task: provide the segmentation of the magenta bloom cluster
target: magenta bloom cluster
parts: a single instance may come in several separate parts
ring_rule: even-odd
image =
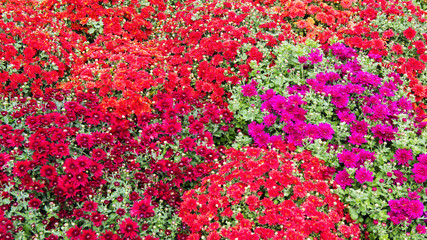
[[[249,135],[253,137],[255,142],[259,146],[264,147],[271,142],[272,146],[278,140],[282,140],[282,137],[278,135],[271,135],[264,130],[269,127],[276,123],[284,125],[282,129],[284,133],[286,133],[285,139],[287,142],[298,146],[302,144],[305,138],[310,138],[311,140],[320,139],[327,140],[333,138],[334,131],[330,124],[326,123],[312,124],[306,123],[306,119],[305,114],[308,112],[301,107],[306,104],[307,104],[301,97],[295,94],[288,97],[278,95],[275,91],[270,89],[263,94],[258,95],[263,101],[261,109],[269,112],[263,119],[263,123],[259,124],[255,122],[249,123],[248,130]]]

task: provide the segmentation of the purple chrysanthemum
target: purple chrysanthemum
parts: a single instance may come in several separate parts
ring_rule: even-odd
[[[330,124],[326,123],[319,123],[318,128],[319,134],[319,138],[326,139],[331,139],[333,138],[333,134],[335,133],[333,128],[332,128]]]
[[[350,128],[350,132],[353,133],[358,133],[364,135],[366,135],[368,131],[368,126],[370,125],[366,122],[362,120],[363,121],[357,121],[353,122]]]
[[[272,89],[268,89],[264,94],[260,95],[261,100],[266,101],[270,99],[276,95],[276,92]]]
[[[323,58],[321,57],[324,55],[322,55],[320,50],[318,49],[312,49],[311,53],[309,53],[308,61],[309,59],[313,65],[314,64],[322,62]]]
[[[420,163],[415,163],[414,166],[412,170],[414,174],[413,179],[414,177],[415,182],[420,183],[422,183],[426,181],[427,179],[427,165]]]
[[[411,200],[408,205],[406,205],[405,209],[409,217],[413,219],[416,219],[422,216],[424,211],[424,207],[423,203],[418,200]]]
[[[242,87],[242,92],[241,90],[242,94],[246,97],[249,97],[254,96],[258,94],[257,91],[256,87],[251,84],[247,84],[247,85],[240,86]]]
[[[373,131],[374,137],[378,137],[380,140],[381,141],[390,141],[395,139],[394,135],[397,133],[398,129],[384,124],[379,124],[375,126],[371,129],[372,133]]]
[[[421,154],[417,157],[417,161],[422,164],[427,165],[427,154]]]
[[[404,149],[398,149],[395,154],[394,157],[398,164],[405,164],[412,160],[413,160],[413,155],[412,150]]]
[[[313,139],[317,139],[319,138],[319,134],[318,127],[316,125],[312,124],[308,124],[305,129],[305,136]]]
[[[364,168],[361,168],[356,171],[355,178],[359,183],[363,184],[365,182],[372,182],[374,178],[372,172]]]
[[[360,145],[358,146],[362,145],[362,144],[367,142],[367,140],[365,139],[363,134],[355,133],[354,133],[349,137],[349,141],[348,142],[355,145]]]
[[[275,122],[277,118],[277,116],[273,114],[270,114],[266,115],[263,119],[263,124],[268,127],[272,126]]]
[[[343,189],[345,189],[347,185],[348,186],[352,186],[353,181],[354,182],[349,176],[348,172],[345,169],[341,171],[338,171],[335,177],[335,182]]]
[[[392,171],[394,175],[395,177],[396,175],[396,179],[394,179],[394,184],[396,184],[397,186],[398,182],[401,186],[405,181],[406,183],[407,179],[407,178],[403,176],[405,175],[399,170],[394,170]]]
[[[253,122],[251,122],[248,126],[248,131],[249,135],[253,136],[251,137],[256,137],[264,132],[264,125],[256,123],[254,120]]]
[[[339,57],[340,60],[343,60],[348,59],[354,56],[357,56],[357,54],[355,50],[353,48],[347,47],[342,43],[335,43],[331,45],[330,48],[332,50],[332,54]]]
[[[354,113],[351,113],[348,109],[345,111],[338,111],[337,113],[338,117],[340,120],[341,121],[349,124],[357,119],[356,118],[356,117]]]
[[[255,144],[256,144],[260,147],[266,147],[269,142],[270,144],[270,135],[267,133],[262,133],[257,136],[253,138],[255,139],[254,140]]]
[[[399,224],[404,221],[412,220],[420,218],[423,215],[424,211],[424,206],[422,202],[418,200],[411,200],[407,198],[399,198],[401,199],[391,200],[389,202],[389,206],[391,210],[392,211],[387,214],[390,216],[389,219],[391,221],[395,224]]]
[[[361,164],[357,155],[354,153],[345,149],[344,148],[343,152],[337,155],[339,162],[344,164],[346,168],[358,168]]]

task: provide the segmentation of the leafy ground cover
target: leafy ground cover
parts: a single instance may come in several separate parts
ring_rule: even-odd
[[[426,232],[427,133],[426,32],[426,3],[422,1],[372,1],[368,0],[314,1],[251,1],[247,0],[167,1],[155,0],[49,1],[14,0],[0,3],[0,166],[0,239],[94,240],[141,239],[424,239]]]

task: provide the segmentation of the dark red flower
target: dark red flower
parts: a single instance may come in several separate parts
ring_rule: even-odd
[[[89,212],[93,212],[97,210],[98,204],[98,203],[91,201],[86,201],[83,206],[83,210]]]
[[[139,235],[136,233],[139,232],[139,228],[138,224],[131,219],[130,218],[126,218],[120,225],[120,228],[122,233],[124,236],[125,237],[133,238]]]
[[[40,202],[42,201],[36,198],[35,198],[33,200],[32,198],[29,202],[29,205],[30,207],[35,209],[39,209],[40,206],[42,202]]]
[[[106,216],[101,214],[98,212],[93,212],[91,216],[91,219],[95,226],[99,227],[101,226],[103,221]]]
[[[132,208],[131,209],[130,213],[132,217],[137,217],[138,219],[143,218],[148,218],[154,211],[153,212],[154,207],[150,205],[151,201],[151,198],[148,198],[148,197],[138,202],[134,202],[134,204]]]
[[[81,232],[81,227],[80,229],[77,225],[76,227],[70,228],[66,233],[68,238],[70,238],[72,240],[78,240],[80,236]]]
[[[80,240],[92,240],[97,239],[97,237],[96,232],[90,229],[86,230],[83,230],[80,236]]]

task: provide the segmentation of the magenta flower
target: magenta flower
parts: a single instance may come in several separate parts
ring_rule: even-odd
[[[372,182],[374,178],[372,172],[364,168],[361,168],[356,171],[355,178],[359,183],[363,184],[365,182]]]
[[[422,183],[426,181],[427,179],[427,165],[420,163],[416,163],[413,168],[412,170],[414,174],[413,177],[416,183]]]
[[[354,133],[349,137],[349,141],[348,142],[352,144],[360,146],[365,143],[367,142],[367,141],[364,136],[363,134],[355,133]]]
[[[335,177],[335,182],[343,189],[345,189],[347,185],[348,186],[352,186],[353,181],[354,182],[349,176],[348,172],[345,169],[341,171],[338,171]]]
[[[255,137],[263,133],[264,131],[264,125],[256,123],[254,120],[253,122],[251,122],[248,126],[248,131],[249,135],[252,135],[250,136]]]
[[[309,59],[313,65],[314,64],[322,62],[323,58],[321,57],[323,56],[320,51],[319,49],[312,49],[311,53],[309,53],[308,61]]]
[[[426,165],[427,165],[427,154],[421,154],[417,157],[417,161],[419,161],[419,163]]]
[[[407,206],[405,208],[407,213],[410,218],[415,219],[420,218],[423,214],[424,210],[424,206],[422,202],[418,200],[411,200]]]
[[[413,155],[412,150],[404,149],[398,149],[395,154],[394,157],[400,165],[408,163],[411,160],[413,160]]]
[[[426,227],[422,225],[418,224],[420,225],[417,225],[416,229],[417,233],[422,234],[426,234],[427,230],[426,232]]]
[[[263,124],[268,127],[272,126],[275,122],[277,118],[277,116],[273,114],[270,114],[266,115],[263,119]]]
[[[298,62],[302,64],[306,63],[307,59],[307,57],[303,56],[299,56],[298,58]]]
[[[247,84],[247,85],[240,86],[242,87],[241,93],[242,91],[243,96],[248,97],[254,96],[258,94],[257,91],[256,87],[251,84]]]
[[[361,164],[360,160],[359,162],[359,156],[354,153],[345,149],[344,149],[342,153],[336,155],[338,156],[339,162],[344,164],[346,168],[358,168]]]
[[[319,123],[318,128],[319,134],[319,138],[326,139],[331,139],[333,138],[333,134],[335,133],[333,129],[330,124],[326,123]]]
[[[379,124],[375,126],[371,129],[372,133],[373,131],[374,137],[378,137],[380,140],[381,141],[390,141],[394,140],[395,136],[393,136],[397,133],[398,129],[391,126],[386,125],[382,124]]]

